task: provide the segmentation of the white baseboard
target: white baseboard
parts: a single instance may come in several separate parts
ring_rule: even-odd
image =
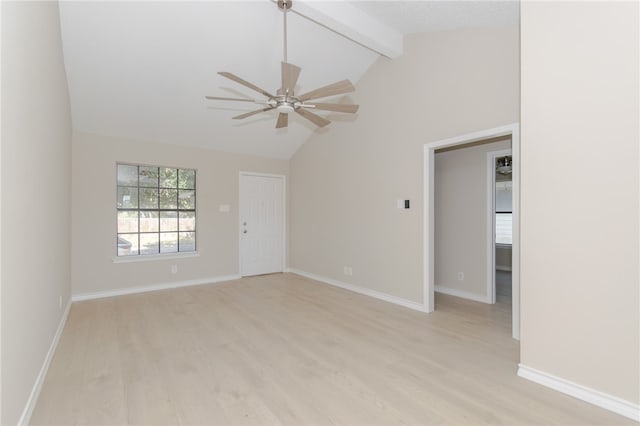
[[[73,302],[110,297],[154,291],[199,285],[209,284],[240,279],[241,275],[230,275],[228,276],[223,276],[199,279],[190,280],[166,283],[144,286],[119,289],[87,293],[74,294],[72,297]]]
[[[350,291],[361,294],[398,305],[422,312],[427,312],[427,311],[424,305],[416,302],[394,296],[388,294],[347,283],[303,271],[293,268],[289,268],[289,272],[308,278]]]
[[[636,421],[640,422],[640,405],[625,400],[578,384],[535,369],[519,363],[518,376],[529,380],[584,401],[626,417]]]
[[[453,296],[475,301],[485,303],[491,303],[491,301],[485,296],[461,290],[453,289],[453,288],[436,285],[433,291]]]
[[[29,424],[31,417],[33,413],[49,367],[58,344],[65,326],[72,302],[69,300],[66,305],[65,310],[61,318],[55,334],[33,387],[24,409],[17,424],[20,426]]]

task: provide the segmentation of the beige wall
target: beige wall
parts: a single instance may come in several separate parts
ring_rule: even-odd
[[[380,59],[362,78],[352,99],[361,105],[357,118],[337,118],[330,128],[317,132],[291,159],[291,267],[420,303],[423,299],[422,257],[423,237],[423,144],[441,139],[517,122],[519,115],[519,34],[517,26],[502,29],[456,31],[408,36],[405,41],[405,55],[394,60]],[[396,209],[396,199],[410,198],[412,205],[410,210]],[[343,275],[343,266],[353,267],[353,276]]]
[[[239,273],[238,204],[239,171],[261,172],[288,175],[288,161],[190,148],[74,132],[73,139],[73,177],[72,278],[74,295],[177,282],[235,275]],[[173,166],[197,169],[197,242],[200,257],[127,263],[114,263],[116,230],[115,202],[116,162],[123,162]],[[230,213],[219,212],[219,206],[224,204],[231,205]],[[171,264],[179,266],[177,274],[170,273]]]
[[[511,148],[510,137],[506,140],[446,150],[435,154],[435,238],[434,243],[435,255],[435,285],[440,288],[453,290],[484,298],[490,297],[487,293],[487,251],[491,242],[487,240],[487,153]],[[458,272],[464,272],[464,280],[458,281]]]
[[[2,269],[1,276],[2,402],[1,424],[16,424],[24,410],[70,296],[70,216],[71,174],[71,121],[66,77],[63,65],[57,2],[2,2],[2,180]]]
[[[521,6],[522,29],[521,268],[521,361],[525,365],[638,404],[640,400],[639,233],[639,142],[640,138],[639,61],[639,3],[545,2],[523,2]]]

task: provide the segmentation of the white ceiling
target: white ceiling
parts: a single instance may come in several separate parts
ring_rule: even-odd
[[[519,1],[497,1],[492,0],[476,1],[455,0],[439,1],[422,1],[418,0],[408,1],[364,1],[351,1],[352,5],[400,32],[406,34],[453,30],[467,28],[475,28],[514,25],[519,24]]]
[[[275,129],[276,113],[271,111],[243,120],[231,120],[232,116],[261,107],[248,103],[205,100],[204,95],[257,98],[261,95],[218,75],[217,71],[229,71],[271,92],[279,88],[282,53],[282,15],[272,1],[235,1],[201,2],[61,2],[60,7],[63,46],[71,99],[73,126],[78,131],[288,159],[317,128],[297,114],[290,118],[288,129]],[[518,24],[518,4],[513,2],[353,1],[341,1],[334,5],[371,16],[350,21],[357,27],[359,21],[368,20],[381,26],[369,26],[376,34],[427,32],[467,27]],[[291,12],[288,16],[289,62],[302,67],[297,92],[306,91],[347,78],[355,83],[381,55],[297,14]],[[348,125],[351,117],[333,113],[324,115],[335,122],[321,131],[330,133],[333,127]],[[357,91],[347,100],[358,103]],[[331,26],[332,18],[323,24]]]

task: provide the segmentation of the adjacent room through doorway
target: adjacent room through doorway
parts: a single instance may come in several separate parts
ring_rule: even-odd
[[[494,199],[493,205],[494,213],[494,262],[495,266],[494,285],[495,302],[511,306],[512,300],[512,234],[513,192],[512,169],[512,155],[498,156],[492,155],[491,160],[492,168],[495,168]]]
[[[510,328],[515,339],[519,339],[519,296],[517,255],[518,251],[517,216],[517,185],[518,125],[514,124],[432,143],[425,145],[425,223],[428,233],[425,242],[426,263],[425,276],[425,290],[435,298],[433,308],[437,309],[438,300],[451,296],[481,303],[478,308],[502,312],[498,316]]]

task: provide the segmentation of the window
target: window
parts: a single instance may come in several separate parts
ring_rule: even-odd
[[[117,168],[117,256],[149,255],[169,253],[194,252],[196,248],[196,171],[192,169],[124,164],[118,163]]]
[[[512,245],[512,212],[505,213],[501,212],[496,212],[496,244]]]
[[[496,244],[512,245],[512,181],[503,181],[501,182],[496,182],[496,190],[495,195],[496,207],[495,224]]]

